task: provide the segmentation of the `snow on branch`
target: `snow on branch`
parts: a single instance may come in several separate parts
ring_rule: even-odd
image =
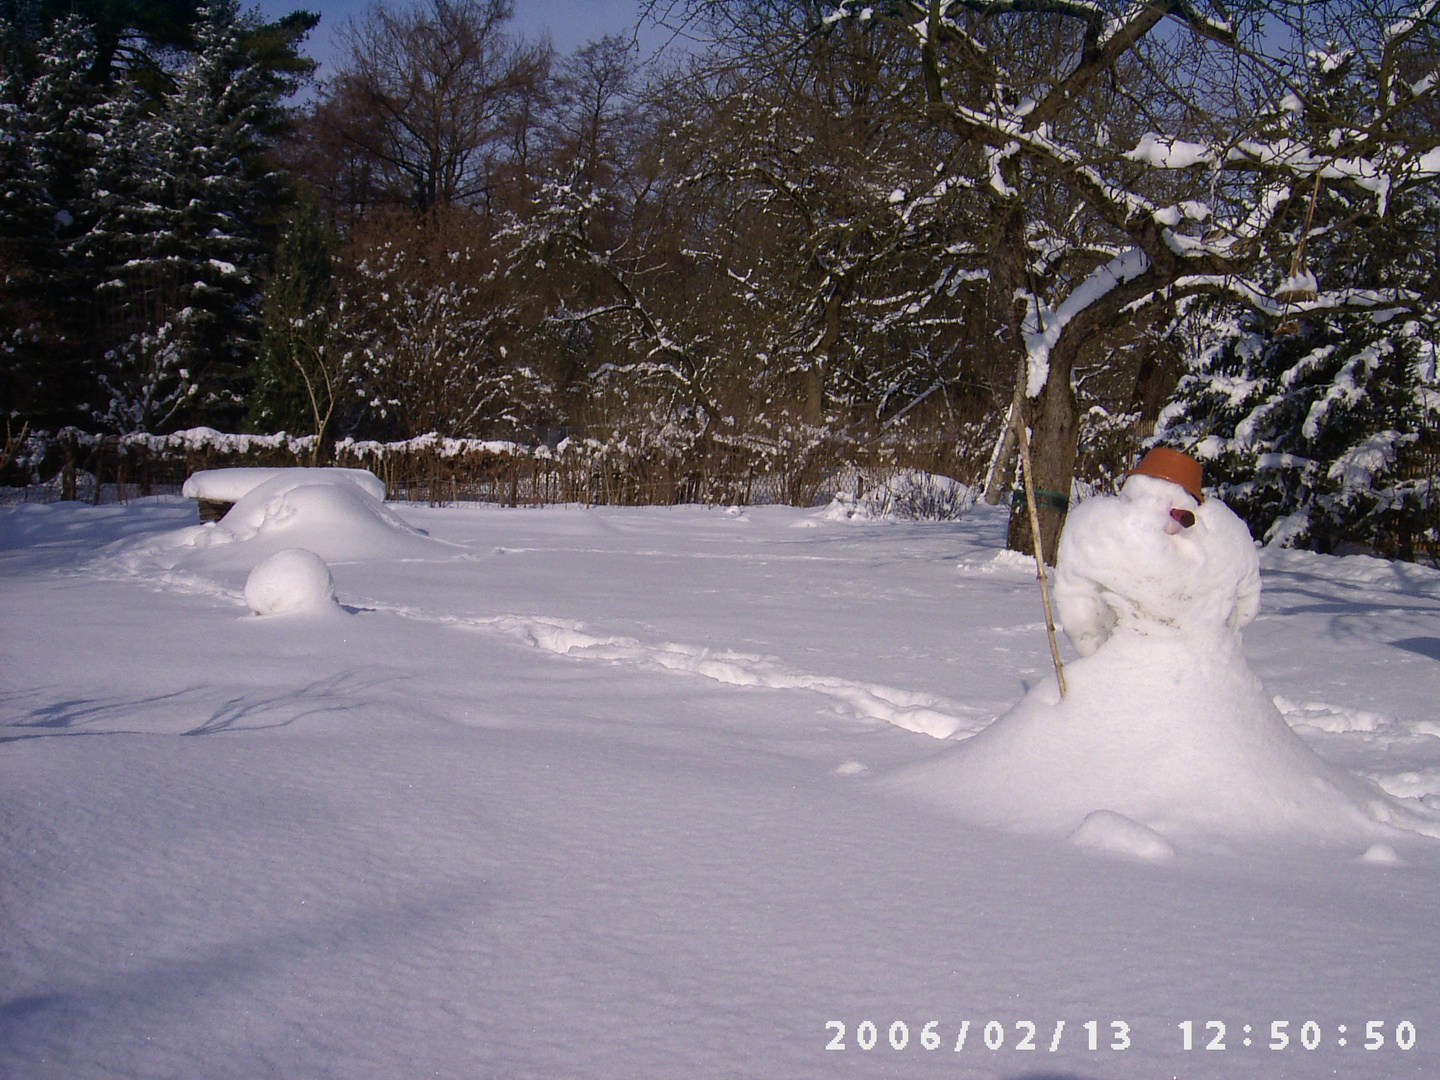
[[[1029,131],[1020,118],[1009,111],[983,110],[959,104],[949,104],[946,109],[956,126],[975,135],[1000,151],[1002,156],[1024,150],[1050,164],[1064,169],[1080,181],[1097,207],[1112,223],[1122,228],[1138,216],[1152,214],[1156,208],[1143,196],[1112,183],[1077,153],[1054,140],[1045,127]]]
[[[1030,306],[1023,328],[1028,361],[1027,395],[1033,398],[1041,392],[1048,378],[1050,353],[1066,327],[1085,310],[1106,296],[1119,286],[1140,277],[1151,265],[1143,250],[1131,247],[1093,271],[1054,309],[1046,308],[1038,296],[1026,294],[1021,297]]]
[[[1404,16],[1387,26],[1384,37],[1384,43],[1387,48],[1412,34],[1420,25],[1431,20],[1440,6],[1440,0],[1423,0],[1410,15]]]
[[[1182,170],[1199,166],[1214,168],[1220,159],[1214,149],[1205,145],[1167,137],[1153,132],[1144,134],[1136,147],[1123,155],[1126,159],[1138,162],[1154,168]]]
[[[1232,296],[1257,312],[1271,318],[1292,317],[1320,311],[1354,311],[1382,313],[1389,317],[1418,310],[1423,305],[1423,295],[1412,290],[1344,288],[1319,293],[1314,299],[1302,301],[1278,300],[1256,281],[1237,274],[1196,274],[1180,277],[1166,287],[1135,302],[1131,307],[1137,310],[1144,304],[1203,294],[1222,294]]]
[[[1216,19],[1197,11],[1188,4],[1174,3],[1166,6],[1165,14],[1191,27],[1195,32],[1218,41],[1229,42],[1234,41],[1234,29],[1232,23],[1224,19]],[[1122,33],[1126,26],[1136,21],[1149,9],[1158,6],[1151,0],[1137,0],[1121,17],[1109,19],[1099,38],[1103,43]]]
[[[1127,159],[1161,170],[1182,170],[1196,168],[1270,171],[1297,177],[1317,177],[1348,183],[1375,196],[1382,217],[1396,188],[1440,177],[1440,146],[1420,153],[1402,144],[1387,146],[1374,156],[1328,153],[1305,141],[1285,138],[1270,140],[1240,140],[1227,147],[1208,146],[1151,132],[1144,134],[1135,147],[1122,155]],[[1252,214],[1250,234],[1269,221],[1275,207],[1271,205],[1258,215]],[[1290,195],[1289,185],[1269,189],[1271,194]]]

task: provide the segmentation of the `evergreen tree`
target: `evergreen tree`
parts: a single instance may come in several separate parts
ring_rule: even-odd
[[[283,197],[281,178],[269,168],[265,157],[280,108],[275,82],[244,48],[234,0],[215,0],[204,7],[196,29],[196,50],[158,112],[134,120],[131,131],[114,140],[96,197],[111,202],[113,211],[91,237],[92,245],[109,252],[109,276],[100,289],[119,335],[99,364],[98,378],[108,397],[96,411],[96,418],[113,429],[158,431],[178,423],[200,421],[231,427],[243,416],[247,374],[258,352],[258,274],[264,250],[261,234],[264,215]]]
[[[1435,367],[1440,318],[1433,305],[1440,238],[1440,199],[1433,181],[1418,164],[1389,183],[1347,184],[1340,170],[1318,170],[1275,234],[1271,268],[1271,302],[1253,304],[1242,311],[1210,307],[1214,327],[1194,371],[1182,380],[1160,423],[1160,438],[1195,444],[1224,496],[1264,540],[1325,551],[1350,541],[1407,559],[1440,541],[1440,499],[1432,489],[1440,396]],[[1312,52],[1311,82],[1303,101],[1293,97],[1271,121],[1279,135],[1301,143],[1371,137],[1385,127],[1356,128],[1368,114],[1365,103],[1388,99],[1378,83],[1387,76],[1396,82],[1388,97],[1400,100],[1414,89],[1356,52],[1337,49]]]
[[[271,24],[238,15],[234,2],[196,3],[191,0],[136,6],[125,1],[77,5],[78,15],[66,16],[46,0],[0,0],[0,297],[0,410],[41,427],[97,421],[119,430],[154,429],[185,422],[236,423],[258,339],[257,280],[275,222],[282,216],[286,189],[267,157],[290,117],[281,103],[314,68],[296,50],[318,17],[299,11]]]
[[[13,24],[0,37],[0,280],[0,401],[7,413],[46,427],[82,420],[75,406],[85,397],[84,353],[82,299],[88,291],[68,256],[68,246],[87,229],[92,213],[84,194],[104,132],[103,100],[87,78],[94,51],[88,28],[79,19],[68,19],[28,51]]]
[[[1432,321],[1398,317],[1377,323],[1372,316],[1332,313],[1303,320],[1281,333],[1249,316],[1231,323],[1194,372],[1186,376],[1160,423],[1161,439],[1191,445],[1207,462],[1207,478],[1259,537],[1269,542],[1327,551],[1344,542],[1366,544],[1388,555],[1413,559],[1417,545],[1434,547],[1440,506],[1423,462],[1437,449],[1424,441],[1440,422],[1440,383],[1436,377],[1436,329]]]

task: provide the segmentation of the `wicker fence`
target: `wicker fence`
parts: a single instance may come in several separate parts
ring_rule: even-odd
[[[439,504],[483,502],[514,506],[558,504],[665,505],[692,503],[733,505],[780,504],[809,506],[829,499],[838,492],[855,495],[897,471],[931,471],[973,483],[985,464],[984,432],[975,431],[972,446],[961,440],[871,446],[824,438],[787,442],[753,439],[713,440],[670,446],[644,441],[566,440],[553,447],[434,436],[389,443],[342,440],[317,456],[314,438],[279,435],[233,435],[200,428],[167,435],[94,435],[67,428],[55,435],[31,435],[17,455],[2,500],[114,502],[155,495],[178,495],[186,477],[203,469],[240,466],[279,467],[321,464],[365,468],[385,482],[388,499]]]

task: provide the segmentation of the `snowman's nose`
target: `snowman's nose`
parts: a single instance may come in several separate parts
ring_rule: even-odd
[[[1195,523],[1196,519],[1194,513],[1187,509],[1177,508],[1170,509],[1170,516],[1184,528],[1191,528]]]

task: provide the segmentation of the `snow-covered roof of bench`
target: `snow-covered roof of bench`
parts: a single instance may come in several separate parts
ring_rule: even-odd
[[[349,482],[375,498],[383,501],[385,497],[385,484],[372,473],[364,469],[331,467],[315,468],[265,468],[243,467],[204,470],[191,475],[183,484],[182,495],[187,498],[227,503],[237,502],[253,489],[275,477],[282,475],[299,479],[313,479],[324,482]]]

